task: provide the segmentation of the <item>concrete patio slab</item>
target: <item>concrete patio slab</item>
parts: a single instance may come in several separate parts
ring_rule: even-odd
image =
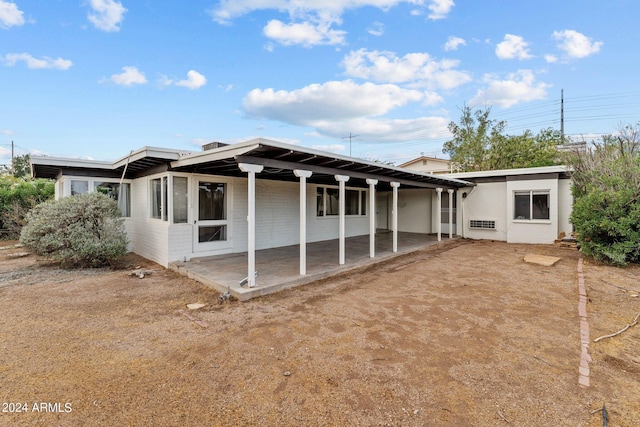
[[[369,235],[346,238],[346,259],[344,265],[339,265],[338,254],[338,240],[331,240],[307,244],[307,274],[302,277],[299,273],[299,245],[268,249],[256,251],[256,267],[258,274],[255,287],[240,286],[240,282],[247,276],[248,257],[246,252],[208,257],[194,258],[187,262],[171,262],[169,268],[215,289],[220,292],[230,291],[232,296],[242,301],[309,283],[341,273],[377,263],[438,243],[436,235],[413,233],[398,233],[398,252],[392,252],[392,232],[376,232],[376,258],[369,258]]]

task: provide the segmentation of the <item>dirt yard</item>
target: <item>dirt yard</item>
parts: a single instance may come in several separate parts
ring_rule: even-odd
[[[133,255],[124,260],[120,269],[63,271],[32,256],[16,257],[24,248],[0,249],[0,425],[84,426],[107,425],[202,426],[206,425],[315,426],[354,425],[433,426],[603,426],[601,407],[606,404],[609,426],[640,426],[640,324],[614,337],[594,343],[593,338],[620,330],[640,312],[640,268],[617,269],[584,262],[590,332],[590,387],[578,385],[581,348],[577,276],[578,251],[564,248],[459,240],[438,245],[376,266],[245,303],[231,301],[218,306],[218,293]],[[554,267],[526,264],[522,258],[529,253],[562,257]],[[137,266],[156,271],[142,279],[128,274]],[[206,303],[198,310],[188,310],[187,303]]]

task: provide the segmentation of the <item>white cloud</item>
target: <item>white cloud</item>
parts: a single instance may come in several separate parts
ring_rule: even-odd
[[[315,84],[291,91],[268,89],[254,89],[246,95],[243,101],[243,108],[248,116],[313,128],[320,134],[339,138],[351,132],[369,140],[377,140],[381,134],[388,135],[393,134],[397,140],[409,140],[416,137],[416,132],[422,132],[419,137],[424,138],[433,131],[441,135],[449,120],[439,117],[431,117],[403,120],[380,117],[391,111],[412,102],[432,102],[432,94],[403,88],[390,84],[377,85],[372,83],[358,84],[350,80],[345,81],[332,81],[322,84]]]
[[[548,63],[554,63],[558,61],[558,58],[554,55],[550,54],[546,54],[544,57],[545,61]]]
[[[529,52],[528,43],[520,36],[510,34],[506,34],[503,41],[496,46],[495,53],[499,59],[516,59],[525,60],[533,57]]]
[[[444,50],[447,51],[453,51],[457,50],[460,46],[464,46],[466,45],[466,41],[462,38],[454,36],[450,36],[444,46]]]
[[[144,74],[135,67],[133,66],[125,66],[122,73],[113,75],[108,79],[104,79],[100,82],[110,81],[116,84],[124,86],[132,86],[138,84],[144,84],[148,82]]]
[[[565,52],[569,58],[583,58],[599,52],[604,42],[599,41],[595,42],[590,38],[579,32],[572,30],[564,30],[562,31],[554,31],[552,37],[559,42],[558,44],[558,48]]]
[[[547,89],[552,86],[542,82],[536,82],[534,73],[530,70],[520,70],[515,73],[509,74],[506,80],[501,80],[493,75],[486,75],[484,79],[487,84],[486,88],[478,91],[476,95],[470,102],[470,106],[489,105],[496,105],[502,107],[510,107],[522,102],[544,99],[547,94]]]
[[[124,18],[124,15],[127,10],[120,2],[113,0],[89,0],[89,5],[93,11],[93,12],[88,13],[88,20],[98,29],[109,32],[116,32],[120,30],[120,26],[119,26]]]
[[[173,85],[187,88],[193,90],[198,89],[206,84],[207,81],[205,76],[194,70],[187,71],[187,79],[177,81],[170,78],[162,74],[158,80],[158,84],[162,86],[169,86]]]
[[[288,13],[292,19],[310,16],[323,17],[329,16],[338,17],[346,10],[368,7],[376,7],[383,10],[387,10],[397,5],[405,3],[417,6],[423,6],[424,0],[307,0],[303,1],[297,0],[221,0],[218,6],[208,11],[215,22],[222,24],[229,24],[233,19],[258,10],[276,10]],[[434,14],[440,14],[450,9],[453,4],[453,0],[431,0],[430,8]]]
[[[49,69],[68,70],[72,65],[72,61],[63,59],[59,57],[56,59],[45,57],[38,59],[27,53],[13,53],[5,55],[4,61],[6,65],[13,66],[19,61],[23,61],[29,69]]]
[[[341,30],[332,29],[331,26],[333,22],[329,21],[314,23],[309,21],[298,23],[293,23],[287,24],[275,19],[268,22],[268,24],[264,27],[263,32],[265,36],[278,42],[286,46],[293,45],[301,45],[306,47],[310,47],[316,45],[327,45],[344,44],[344,40],[346,32]]]
[[[299,44],[308,47],[321,44],[345,44],[346,31],[339,30],[333,27],[342,24],[341,16],[346,11],[366,7],[375,7],[385,11],[397,5],[405,3],[420,8],[425,7],[425,0],[304,0],[221,0],[216,7],[208,11],[215,22],[222,24],[230,24],[236,18],[258,10],[276,10],[289,15],[290,23],[285,23],[278,19],[274,19],[268,22],[262,32],[268,37],[285,45]],[[448,14],[454,4],[453,0],[429,0],[430,19],[442,19]],[[382,35],[383,28],[376,23],[373,27],[368,30],[372,35]],[[415,14],[419,9],[413,9],[411,14]]]
[[[364,116],[377,116],[382,115],[395,108],[410,102],[423,100],[423,94],[419,91],[401,88],[390,84],[378,85],[371,83],[358,84],[350,80],[345,81],[332,81],[321,84],[314,84],[292,91],[268,89],[255,89],[249,92],[243,101],[243,106],[248,115],[255,117],[261,117],[296,124],[307,125],[328,120],[334,120],[347,119]]]
[[[25,22],[22,11],[18,9],[16,4],[8,1],[0,0],[0,28],[8,29],[13,26],[22,26]]]
[[[178,86],[185,87],[189,89],[194,90],[199,88],[205,85],[207,80],[206,80],[205,76],[201,74],[194,70],[187,71],[187,79],[176,82],[175,85]]]
[[[432,88],[451,89],[472,80],[468,73],[454,69],[459,65],[459,61],[450,59],[436,60],[427,53],[409,53],[400,58],[394,52],[376,51],[369,51],[365,49],[359,49],[346,55],[342,63],[346,75],[366,79],[382,82],[401,83],[420,83]]]
[[[372,35],[378,37],[384,35],[384,30],[385,28],[383,23],[379,22],[375,21],[377,22],[373,22],[367,29],[367,32]]]
[[[431,4],[428,7],[431,12],[428,17],[433,20],[437,20],[445,18],[448,14],[454,5],[454,0],[431,0]]]
[[[14,133],[10,130],[0,130],[0,134],[7,135],[11,135]]]

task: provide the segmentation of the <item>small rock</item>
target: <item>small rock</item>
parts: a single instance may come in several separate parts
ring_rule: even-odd
[[[195,310],[203,307],[207,304],[199,303],[190,303],[192,304],[187,304],[187,308],[191,309],[189,310]]]
[[[287,377],[291,375],[291,372],[289,371],[285,371],[284,374],[284,376],[288,376]]]
[[[419,410],[418,409],[414,409],[413,413],[415,414],[413,415],[418,415],[419,414]]]

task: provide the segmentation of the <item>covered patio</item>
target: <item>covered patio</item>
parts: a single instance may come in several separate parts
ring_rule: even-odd
[[[346,238],[345,243],[345,251],[346,263],[340,265],[338,257],[339,239],[307,243],[307,275],[299,275],[299,245],[294,245],[255,251],[256,272],[255,287],[241,286],[241,282],[246,278],[248,257],[247,252],[199,258],[194,258],[187,262],[171,262],[169,268],[213,288],[222,293],[229,290],[232,296],[242,301],[306,284],[352,270],[382,262],[438,243],[438,236],[434,234],[409,233],[399,232],[397,238],[397,253],[393,249],[393,232],[389,231],[376,232],[375,246],[376,258],[370,258],[370,239],[368,235]]]

